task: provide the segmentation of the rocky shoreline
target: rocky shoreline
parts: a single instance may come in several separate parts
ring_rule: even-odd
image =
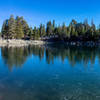
[[[63,44],[65,44],[71,46],[69,45],[74,46],[85,46],[89,47],[100,46],[100,42],[86,41],[88,42],[67,42]]]
[[[4,39],[0,39],[0,47],[8,46],[11,47],[19,47],[31,45],[37,45],[42,46],[40,45],[54,44],[60,44],[72,46],[91,46],[89,47],[94,46],[100,46],[100,42],[86,41],[88,42],[77,42],[79,41],[75,42],[71,41],[72,42],[61,42],[63,41],[54,42],[50,41],[52,42],[48,41],[50,42],[46,41],[38,40],[28,40],[14,39],[7,39],[9,40]]]
[[[0,47],[8,46],[11,47],[19,47],[31,45],[44,45],[46,42],[39,40],[20,40],[16,39],[18,40],[14,39],[10,39],[12,40],[8,39],[10,40],[0,39]]]

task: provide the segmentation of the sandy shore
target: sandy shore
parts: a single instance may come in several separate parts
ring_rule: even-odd
[[[0,47],[7,46],[18,47],[32,45],[42,45],[46,44],[46,42],[39,40],[15,40],[17,39],[8,40],[0,39]]]

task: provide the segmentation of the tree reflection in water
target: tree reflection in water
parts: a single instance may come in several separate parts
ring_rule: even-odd
[[[49,65],[52,61],[53,64],[56,58],[61,60],[64,64],[65,59],[67,59],[69,63],[73,66],[77,63],[81,63],[81,62],[85,64],[86,65],[90,62],[92,64],[94,64],[97,56],[100,62],[100,48],[94,47],[76,47],[72,46],[74,47],[66,46],[51,45],[49,46],[41,46],[43,47],[38,46],[34,46],[18,47],[2,47],[1,50],[2,57],[5,63],[6,64],[7,64],[10,70],[15,66],[16,67],[20,67],[24,64],[28,57],[34,55],[34,56],[38,56],[40,59],[41,60],[45,58],[43,57],[46,57],[46,61]]]

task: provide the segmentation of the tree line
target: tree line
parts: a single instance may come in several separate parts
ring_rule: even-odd
[[[97,29],[92,19],[91,24],[91,25],[88,24],[88,20],[86,19],[85,18],[84,22],[79,23],[75,20],[73,19],[67,27],[65,23],[62,23],[64,24],[58,26],[55,24],[55,20],[52,21],[54,22],[48,21],[46,25],[42,24],[41,23],[39,27],[34,26],[36,27],[32,28],[31,26],[30,28],[28,24],[23,17],[19,17],[18,15],[15,19],[13,15],[11,15],[9,19],[6,19],[3,23],[1,33],[2,37],[6,39],[33,39],[31,40],[38,39],[50,39],[50,38],[66,41],[90,41],[88,40],[93,41],[98,41],[100,37],[100,24],[98,28]]]

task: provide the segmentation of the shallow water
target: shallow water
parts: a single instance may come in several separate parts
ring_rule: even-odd
[[[49,46],[43,47],[33,46],[25,47],[17,48],[19,47],[14,48],[4,47],[0,48],[0,100],[100,100],[100,48],[94,47],[71,47],[56,45],[51,45]]]

